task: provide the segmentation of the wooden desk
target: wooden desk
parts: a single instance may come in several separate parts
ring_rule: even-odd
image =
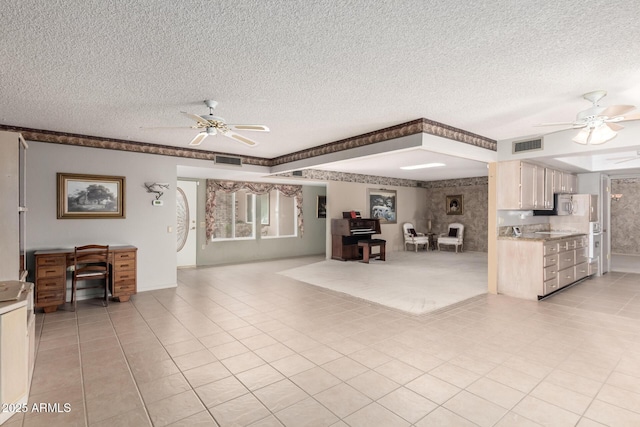
[[[67,267],[72,266],[74,249],[39,250],[35,252],[35,284],[36,288],[35,301],[35,306],[43,309],[47,313],[56,311],[58,306],[64,304],[66,300],[67,284]],[[111,296],[121,302],[128,301],[131,295],[136,294],[137,290],[136,276],[137,268],[136,258],[137,254],[137,247],[128,246],[109,246],[109,256],[111,267]]]

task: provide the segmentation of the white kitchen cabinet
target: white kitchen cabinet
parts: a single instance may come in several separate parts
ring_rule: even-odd
[[[560,239],[547,240],[537,239],[504,238],[498,240],[498,293],[525,299],[537,300],[579,280],[590,274],[588,260],[587,235],[578,235]]]
[[[498,190],[497,195],[498,205],[498,209],[513,210],[547,209],[551,209],[550,204],[547,208],[545,204],[545,168],[534,164],[520,161],[508,161],[498,163]]]
[[[0,280],[20,280],[21,273],[24,269],[24,237],[24,217],[26,210],[20,208],[24,193],[24,181],[21,176],[24,172],[24,166],[20,163],[24,161],[24,149],[26,145],[20,133],[0,131],[0,180]]]
[[[553,180],[554,170],[550,168],[544,168],[544,179],[543,202],[543,209],[552,209],[554,204],[554,194],[553,187],[554,183]]]
[[[564,190],[565,193],[576,194],[578,189],[578,180],[577,175],[572,174],[568,173],[564,173],[563,176],[563,184],[565,189]]]
[[[35,329],[35,317],[33,311],[33,284],[27,283],[26,290],[17,301],[0,302],[0,402],[5,405],[0,413],[0,425],[8,419],[16,412],[21,410],[21,405],[27,403],[30,382],[33,370]],[[16,280],[11,283],[18,283]]]
[[[557,170],[553,170],[553,193],[566,193],[573,194],[577,193],[578,189],[578,179],[577,175],[562,171]]]

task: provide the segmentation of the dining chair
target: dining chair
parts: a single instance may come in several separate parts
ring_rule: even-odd
[[[73,265],[72,289],[71,302],[75,312],[77,304],[77,290],[104,288],[104,305],[108,307],[108,300],[110,273],[109,254],[109,245],[102,245],[92,244],[90,245],[78,246],[74,248]],[[89,281],[93,282],[92,284],[78,287],[78,281]],[[96,283],[99,279],[100,283]]]

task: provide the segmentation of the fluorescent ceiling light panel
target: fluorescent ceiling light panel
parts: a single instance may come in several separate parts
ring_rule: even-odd
[[[405,170],[414,170],[427,168],[438,167],[447,166],[443,163],[427,163],[429,164],[424,164],[408,166],[400,167],[400,169]]]

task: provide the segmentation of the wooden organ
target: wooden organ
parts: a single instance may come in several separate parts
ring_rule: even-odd
[[[373,235],[381,233],[380,223],[380,219],[347,218],[342,219],[331,219],[332,246],[332,259],[347,261],[348,260],[358,260],[363,258],[361,251],[358,246],[359,242],[365,240],[371,240]]]

